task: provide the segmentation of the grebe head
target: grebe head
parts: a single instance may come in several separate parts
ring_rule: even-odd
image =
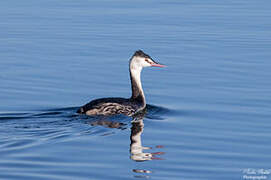
[[[149,67],[153,66],[156,67],[165,67],[165,65],[160,64],[156,62],[148,55],[141,50],[139,50],[135,52],[130,61],[130,68],[133,69],[142,69],[144,67]]]

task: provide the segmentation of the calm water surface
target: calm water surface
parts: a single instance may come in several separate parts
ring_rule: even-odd
[[[208,0],[204,1],[138,1],[134,2],[102,0],[97,1],[69,0],[26,1],[13,0],[0,2],[0,166],[0,179],[126,179],[147,178],[154,179],[219,180],[259,178],[271,179],[271,132],[270,113],[271,101],[270,91],[271,63],[271,23],[270,1],[237,0],[221,1]],[[95,117],[79,116],[75,112],[78,107],[94,98],[103,97],[130,97],[130,89],[128,60],[136,49],[142,49],[159,62],[166,64],[167,68],[147,68],[142,75],[143,85],[149,106],[146,113],[134,118],[122,116],[106,117]]]

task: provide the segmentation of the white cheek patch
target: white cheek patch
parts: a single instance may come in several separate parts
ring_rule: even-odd
[[[137,69],[141,68],[146,67],[152,66],[150,65],[154,63],[150,60],[150,59],[142,57],[134,57],[131,61],[130,67],[133,69]]]

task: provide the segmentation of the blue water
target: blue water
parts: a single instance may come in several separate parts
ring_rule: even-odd
[[[0,2],[0,179],[117,179],[134,179],[139,178],[169,180],[221,180],[258,178],[271,179],[271,134],[270,130],[271,104],[271,60],[271,23],[270,1],[237,0],[221,1],[208,0],[182,1],[118,1],[102,0],[97,1],[69,0],[26,1],[13,0]],[[95,98],[106,97],[129,97],[131,93],[128,66],[128,60],[136,49],[142,49],[160,63],[166,64],[167,68],[145,68],[142,75],[143,86],[148,104],[147,113],[135,119],[123,116],[105,117],[96,117],[80,116],[75,113],[78,107]]]

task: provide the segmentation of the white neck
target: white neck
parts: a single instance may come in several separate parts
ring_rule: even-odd
[[[132,62],[134,61],[131,61],[130,66],[130,74],[132,89],[132,96],[131,98],[141,101],[144,105],[144,106],[146,105],[145,98],[141,82],[141,75],[142,67],[140,66],[136,66],[138,65]]]
[[[142,68],[139,68],[135,69],[131,68],[130,71],[131,75],[134,80],[134,81],[136,84],[138,88],[143,94],[144,96],[141,80],[141,74]]]

